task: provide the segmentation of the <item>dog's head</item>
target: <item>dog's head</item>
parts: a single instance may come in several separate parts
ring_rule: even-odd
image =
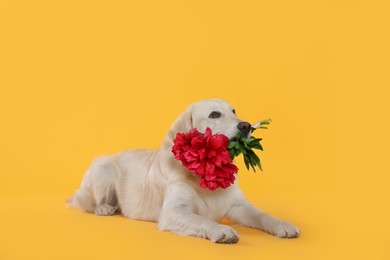
[[[249,123],[239,119],[236,115],[233,107],[225,101],[217,99],[213,99],[211,100],[206,100],[200,101],[189,106],[187,111],[183,112],[175,124],[176,132],[186,132],[193,128],[197,128],[199,132],[204,132],[208,126],[212,130],[213,134],[218,133],[224,134],[230,139],[234,138],[240,131],[244,137],[250,135],[251,126]]]

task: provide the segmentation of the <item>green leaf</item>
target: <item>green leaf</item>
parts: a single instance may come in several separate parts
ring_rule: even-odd
[[[251,144],[251,148],[254,149],[258,149],[263,150],[263,148],[261,144],[257,142],[258,143],[255,143]]]
[[[262,145],[261,147],[260,141],[263,140],[259,138],[254,140],[249,144],[251,148],[263,150]]]
[[[253,150],[249,150],[248,149],[247,154],[250,158],[253,158],[255,155],[256,157],[256,155]]]
[[[253,145],[252,148],[255,149],[263,150],[262,146],[259,144],[255,144],[257,145]]]
[[[248,171],[249,169],[249,160],[250,160],[247,155],[244,155],[244,162],[247,169]]]
[[[271,118],[268,118],[262,121],[260,121],[260,125],[269,124],[273,121],[272,120]]]
[[[251,161],[251,165],[252,164],[259,167],[261,171],[262,169],[262,168],[260,160],[258,156],[251,150],[249,151],[247,151],[247,156],[250,157]]]
[[[254,172],[256,172],[255,167],[255,166],[252,160],[249,162],[249,163],[252,168]]]
[[[230,141],[228,147],[228,149],[231,149],[235,146],[236,142],[237,141]]]
[[[240,148],[239,148],[242,153],[245,154],[246,154],[246,150],[245,147],[240,146]]]
[[[231,159],[234,159],[235,155],[235,149],[233,148],[234,149],[230,149],[229,152]]]
[[[261,138],[256,138],[252,139],[250,143],[259,142],[263,139]]]
[[[258,165],[261,171],[263,171],[262,166],[260,160]]]
[[[256,164],[259,165],[261,164],[260,161],[259,157],[255,154],[254,153],[252,157]]]
[[[257,139],[255,139],[255,138],[251,136],[251,137],[246,138],[242,138],[243,142],[248,144]]]

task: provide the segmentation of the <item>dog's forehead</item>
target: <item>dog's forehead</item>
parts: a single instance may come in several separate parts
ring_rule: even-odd
[[[232,106],[224,100],[215,99],[213,100],[205,100],[197,102],[192,105],[193,112],[197,112],[202,113],[202,112],[207,113],[213,111],[219,111],[221,112],[225,110],[231,110],[232,108]]]

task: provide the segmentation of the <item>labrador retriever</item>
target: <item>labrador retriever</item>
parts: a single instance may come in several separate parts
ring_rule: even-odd
[[[239,239],[238,233],[230,226],[221,224],[217,221],[222,218],[227,218],[240,225],[262,230],[278,237],[287,238],[299,237],[300,230],[288,222],[279,220],[267,214],[250,204],[244,196],[236,182],[228,188],[212,191],[200,187],[198,183],[199,176],[191,173],[176,160],[171,151],[176,134],[180,132],[187,132],[192,128],[197,128],[200,132],[204,132],[208,126],[215,133],[221,133],[231,138],[235,137],[239,131],[246,136],[250,134],[250,124],[241,120],[236,116],[234,108],[223,100],[214,99],[201,101],[190,105],[187,110],[180,115],[168,132],[159,150],[155,151],[139,150],[129,150],[114,155],[104,156],[95,159],[85,174],[80,187],[70,200],[71,205],[94,214],[104,216],[120,213],[129,218],[157,222],[159,230],[166,230],[181,235],[205,238],[217,243],[236,243]]]

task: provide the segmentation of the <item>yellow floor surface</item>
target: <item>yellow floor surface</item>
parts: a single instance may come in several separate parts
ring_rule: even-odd
[[[156,230],[156,223],[130,220],[121,216],[99,217],[66,207],[62,197],[39,197],[35,196],[1,199],[3,209],[1,219],[1,248],[0,259],[8,260],[21,259],[153,259],[160,257],[167,259],[331,259],[389,259],[388,235],[390,231],[388,223],[388,216],[380,215],[367,205],[340,200],[330,200],[325,196],[312,195],[308,196],[261,198],[256,204],[262,205],[264,209],[282,218],[289,219],[301,228],[303,234],[297,239],[282,239],[274,237],[260,231],[238,226],[234,226],[240,234],[239,244],[229,245],[215,244],[203,239],[184,237]]]

